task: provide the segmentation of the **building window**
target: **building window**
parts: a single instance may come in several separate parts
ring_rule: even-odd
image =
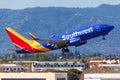
[[[16,71],[16,68],[14,68],[14,71]]]
[[[22,71],[25,69],[21,68]]]
[[[6,70],[9,70],[9,68],[6,68]]]
[[[80,65],[77,66],[80,67]]]
[[[42,67],[42,65],[39,66]]]
[[[63,67],[63,65],[60,66]]]
[[[81,65],[81,67],[84,67],[84,65]]]
[[[42,65],[45,67],[46,67],[46,65]]]
[[[53,65],[50,66],[53,67]]]
[[[66,80],[66,78],[57,78],[57,80]]]

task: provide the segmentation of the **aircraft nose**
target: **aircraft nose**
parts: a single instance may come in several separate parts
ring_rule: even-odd
[[[110,30],[114,29],[114,26],[110,26]]]

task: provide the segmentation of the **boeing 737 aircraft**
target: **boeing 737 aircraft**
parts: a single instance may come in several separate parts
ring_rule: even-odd
[[[40,39],[38,38],[31,33],[30,34],[29,32],[30,36],[34,39],[30,40],[24,37],[15,31],[11,28],[10,27],[6,28],[6,31],[11,40],[15,46],[17,48],[10,49],[17,52],[18,53],[38,53],[52,51],[50,50],[62,49],[62,52],[69,52],[68,46],[80,46],[87,43],[87,40],[91,39],[96,37],[103,36],[104,41],[105,39],[105,35],[106,35],[115,27],[110,25],[104,24],[98,24],[96,25],[90,26],[85,28],[79,29],[74,31],[59,35],[55,36],[53,36],[47,39],[48,40]]]

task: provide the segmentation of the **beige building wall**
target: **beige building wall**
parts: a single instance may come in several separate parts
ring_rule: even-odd
[[[67,73],[0,73],[0,80],[2,80],[2,78],[45,78],[47,80],[57,80],[59,78],[65,78],[65,80],[67,80]]]
[[[89,74],[91,73],[87,74],[84,74],[84,80],[120,80],[120,73],[97,73]]]

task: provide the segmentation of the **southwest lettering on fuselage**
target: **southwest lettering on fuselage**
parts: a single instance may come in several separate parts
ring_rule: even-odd
[[[68,40],[78,36],[82,35],[93,32],[93,28],[91,27],[89,28],[81,31],[75,32],[74,32],[71,34],[67,35],[63,35],[62,38],[64,40]]]

